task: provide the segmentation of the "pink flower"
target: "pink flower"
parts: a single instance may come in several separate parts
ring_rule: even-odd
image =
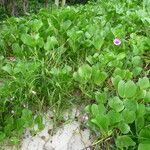
[[[121,44],[121,40],[117,38],[115,38],[113,42],[115,46],[116,44],[117,46]]]

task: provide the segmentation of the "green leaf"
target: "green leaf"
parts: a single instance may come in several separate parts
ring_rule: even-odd
[[[88,105],[84,108],[84,110],[86,113],[90,113],[91,107],[92,106]]]
[[[126,74],[126,70],[123,70],[119,68],[116,68],[113,74],[114,76],[118,75],[119,76],[123,79],[125,78]]]
[[[149,150],[150,148],[150,142],[148,143],[140,143],[138,147],[138,150]]]
[[[131,79],[132,79],[133,75],[133,73],[128,70],[126,70],[125,78],[126,80]]]
[[[148,90],[144,99],[145,102],[150,102],[150,89],[149,92]]]
[[[88,78],[92,76],[91,75],[92,68],[87,64],[83,65],[78,69],[79,76],[83,77],[87,76]]]
[[[45,127],[43,123],[43,119],[42,115],[38,115],[35,119],[35,123],[38,124],[38,129],[41,130],[45,128],[43,127]]]
[[[126,109],[132,111],[136,111],[138,106],[138,105],[137,101],[129,99],[125,99],[124,101],[124,105]]]
[[[118,98],[120,97],[115,97],[111,99],[108,101],[109,106],[115,110],[117,112],[119,112],[123,110],[124,109],[124,105],[123,102]]]
[[[140,56],[136,56],[132,58],[132,63],[134,67],[138,66],[139,67],[143,65],[143,63]]]
[[[10,140],[11,144],[16,145],[18,145],[20,143],[20,139],[16,137],[11,137]]]
[[[104,82],[108,76],[106,72],[102,71],[99,76],[99,79],[102,81],[100,82]]]
[[[99,114],[99,110],[98,105],[94,104],[92,104],[91,109],[93,115],[95,116]]]
[[[150,125],[147,126],[141,130],[138,136],[140,142],[145,142],[145,143],[150,141]]]
[[[22,135],[24,130],[24,120],[21,118],[20,118],[16,120],[16,125],[17,133],[20,135]]]
[[[39,19],[36,19],[32,20],[28,23],[30,24],[33,31],[38,32],[39,29],[43,26],[43,22]]]
[[[124,59],[126,56],[126,55],[123,51],[121,54],[120,52],[117,56],[117,59],[120,60]]]
[[[24,123],[24,127],[31,127],[33,124],[33,120],[32,111],[28,109],[24,109],[22,110],[22,114],[21,118]]]
[[[122,113],[125,123],[129,124],[127,123],[133,123],[135,121],[136,117],[136,115],[134,111],[130,111],[126,109],[122,112]]]
[[[31,38],[31,35],[27,34],[22,34],[21,37],[22,42],[26,45],[33,47],[36,45],[35,41],[32,36]]]
[[[126,82],[128,83],[125,84],[125,97],[129,98],[134,96],[136,93],[137,88],[134,82],[130,80]]]
[[[128,148],[130,146],[135,146],[136,144],[129,136],[125,135],[121,136],[118,136],[116,140],[116,146],[121,149],[126,148]]]
[[[142,67],[135,67],[132,72],[133,72],[133,76],[135,77],[141,74],[141,73],[143,69]]]
[[[10,135],[14,127],[14,121],[13,117],[10,117],[8,115],[6,119],[5,117],[5,124],[6,124],[4,128],[4,132],[6,135]]]
[[[36,40],[36,44],[41,48],[43,48],[44,44],[44,42],[43,38],[40,37]]]
[[[61,23],[61,27],[65,30],[69,30],[67,29],[71,26],[72,22],[71,20],[66,20],[68,21],[65,21]]]
[[[111,109],[108,113],[109,118],[110,120],[110,124],[111,126],[115,125],[115,124],[120,122],[123,121],[123,117],[122,117],[121,113],[116,112],[112,110]]]
[[[97,125],[103,133],[109,132],[108,131],[109,121],[109,117],[106,115],[97,115],[93,120],[92,118],[91,122]]]
[[[139,85],[141,89],[146,89],[150,87],[150,83],[148,77],[143,77],[142,79],[140,78],[138,82],[138,86]]]
[[[136,114],[138,119],[139,118],[144,117],[144,116],[146,113],[146,109],[144,104],[138,104],[137,110]]]
[[[99,70],[96,68],[92,68],[92,78],[94,83],[98,85],[100,85],[102,82],[100,76],[100,70]]]
[[[52,37],[48,36],[47,39],[47,41],[44,46],[44,49],[48,51],[48,50],[52,50],[53,49],[58,45],[58,42],[56,38],[57,37],[51,36]]]
[[[105,108],[104,104],[98,104],[99,114],[105,114],[106,112],[106,106]]]
[[[78,73],[80,80],[81,83],[85,83],[89,82],[90,79],[92,74],[92,69],[88,64],[84,64],[86,65],[82,65],[78,70]]]
[[[137,87],[134,82],[130,80],[125,83],[125,82],[121,80],[118,85],[118,90],[119,96],[120,96],[124,98],[127,97],[125,98],[130,98],[134,96],[136,93]]]
[[[118,24],[115,28],[111,28],[111,30],[115,37],[123,37],[125,33],[125,29],[123,25],[122,24]],[[122,7],[123,9],[122,5],[117,5],[115,6],[116,12],[116,13],[120,13],[119,14],[123,11]],[[119,4],[119,3],[118,2],[118,4]]]
[[[0,142],[2,142],[5,138],[6,137],[5,133],[4,133],[0,131]]]
[[[127,124],[122,122],[118,124],[118,127],[122,134],[128,134],[126,133],[130,132],[130,126]]]
[[[122,79],[118,84],[118,92],[120,97],[125,97],[125,83]]]
[[[85,36],[88,40],[89,39],[93,36],[88,32],[85,32]]]
[[[95,84],[99,85],[106,80],[107,77],[107,73],[103,71],[98,70],[97,67],[93,67],[92,70],[92,78]]]
[[[74,72],[73,75],[73,79],[76,81],[80,81],[80,76],[79,78],[78,72]]]
[[[144,99],[146,97],[147,91],[145,90],[143,90],[139,88],[137,90],[137,94],[136,98],[139,99]]]
[[[93,43],[93,44],[96,49],[96,50],[100,50],[100,49],[102,46],[104,42],[104,38],[103,38],[100,36],[94,36]]]
[[[144,127],[145,123],[145,118],[143,117],[139,118],[138,117],[135,121],[136,133],[138,134],[140,130]]]
[[[118,84],[121,80],[122,78],[118,75],[115,76],[115,77],[111,79],[113,84],[116,89],[117,89],[118,85]]]
[[[92,56],[91,55],[87,57],[86,56],[86,61],[91,64],[94,64],[94,60]]]
[[[12,73],[12,68],[10,64],[6,64],[6,65],[1,68],[1,69],[10,74]]]
[[[95,95],[96,102],[99,104],[102,103],[106,103],[107,99],[107,95],[106,92],[101,92],[103,93],[99,92],[96,92]]]
[[[110,67],[114,67],[117,68],[117,67],[121,68],[123,65],[123,63],[119,60],[115,59],[111,61],[108,63],[109,68]],[[122,77],[122,76],[121,75],[121,77]]]
[[[12,48],[14,54],[20,56],[22,56],[22,49],[19,45],[18,43],[13,43]]]

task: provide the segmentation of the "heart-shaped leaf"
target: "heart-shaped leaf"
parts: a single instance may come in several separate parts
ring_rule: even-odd
[[[122,117],[121,113],[116,112],[112,110],[111,109],[108,113],[109,119],[110,119],[110,123],[112,126],[115,125],[115,124],[120,122],[123,121],[123,117]]]
[[[139,85],[141,89],[146,89],[150,87],[150,83],[148,77],[143,77],[145,78],[140,78],[138,82],[138,86]]]
[[[108,132],[109,121],[109,117],[106,115],[97,115],[96,118],[92,119],[91,122],[97,125],[103,133],[104,135],[107,131]]]
[[[135,121],[136,117],[136,115],[134,111],[130,111],[126,109],[125,110],[124,109],[122,113],[125,123],[129,124],[127,123],[133,123]]]
[[[118,98],[120,97],[115,97],[111,99],[110,99],[108,103],[111,108],[112,108],[117,112],[119,112],[123,110],[124,109],[124,105],[123,102]]]
[[[123,97],[123,98],[127,97],[125,98],[130,98],[134,96],[136,93],[137,87],[134,82],[130,80],[125,83],[125,82],[121,80],[118,84],[118,90],[119,96]]]
[[[51,50],[55,48],[55,46],[59,45],[58,44],[58,42],[56,38],[57,37],[51,36],[53,37],[48,36],[47,39],[47,41],[44,46],[44,49],[48,51],[49,50]]]
[[[102,103],[106,103],[107,99],[107,95],[106,92],[100,93],[102,92],[96,92],[95,95],[96,102],[99,104]]]
[[[149,150],[150,148],[150,142],[148,143],[140,143],[138,147],[138,150]]]
[[[91,106],[92,115],[93,114],[95,116],[97,116],[99,114],[99,110],[98,105],[94,104]]]
[[[130,126],[127,124],[122,122],[118,124],[118,128],[120,129],[121,133],[126,134],[130,131]]]
[[[116,140],[116,144],[118,148],[123,149],[124,148],[128,148],[130,146],[135,146],[136,144],[129,136],[125,135],[121,136],[118,136]]]
[[[33,47],[36,45],[35,39],[30,35],[28,34],[22,34],[21,37],[22,42],[26,45]]]

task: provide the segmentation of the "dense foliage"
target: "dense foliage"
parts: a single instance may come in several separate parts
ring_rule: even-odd
[[[125,3],[120,0],[111,0],[106,2],[100,0],[95,4],[89,4],[84,6],[70,7],[54,10],[42,10],[36,15],[19,18],[11,18],[1,23],[0,37],[0,133],[0,141],[2,142],[9,137],[13,145],[18,143],[23,132],[24,128],[33,127],[34,124],[38,124],[39,129],[43,129],[41,110],[46,108],[50,109],[54,109],[56,113],[64,107],[70,106],[73,103],[89,103],[85,110],[89,116],[88,126],[95,132],[100,140],[99,145],[103,150],[106,146],[112,149],[132,149],[145,150],[150,148],[150,82],[149,80],[150,74],[150,5],[149,0],[144,0],[140,3],[136,0],[127,0]],[[121,45],[114,45],[113,40],[118,37],[121,41]]]
[[[29,13],[34,12],[34,13],[38,12],[40,8],[50,8],[58,6],[72,5],[79,4],[84,4],[88,2],[89,0],[4,0],[0,0],[0,20],[4,19],[5,18],[8,16],[20,16],[25,15]],[[90,0],[91,1],[96,1],[94,0]]]

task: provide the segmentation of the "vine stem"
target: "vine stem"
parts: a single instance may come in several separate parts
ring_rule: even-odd
[[[94,146],[104,141],[106,141],[110,139],[111,139],[110,135],[109,137],[103,138],[92,144],[87,147],[86,147],[81,150],[86,150],[86,149]]]

